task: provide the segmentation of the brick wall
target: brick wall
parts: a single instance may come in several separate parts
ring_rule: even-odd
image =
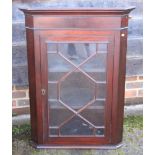
[[[125,92],[125,104],[128,105],[142,104],[143,102],[143,76],[129,76],[131,77],[126,77]]]
[[[12,90],[12,105],[13,113],[20,114],[29,113],[29,87],[27,86],[19,86],[13,85]]]
[[[131,14],[132,18],[129,22],[128,37],[127,62],[126,69],[126,84],[125,99],[126,105],[137,104],[142,104],[143,90],[142,86],[143,78],[143,72],[142,68],[143,64],[143,16],[142,18],[143,7],[142,0],[84,0],[43,0],[45,1],[39,0],[13,0],[13,24],[12,28],[13,32],[12,59],[13,64],[12,73],[13,71],[12,78],[13,88],[12,95],[13,99],[12,104],[13,112],[21,114],[24,113],[29,113],[29,109],[28,80],[27,64],[26,47],[25,31],[24,24],[24,16],[22,12],[20,12],[18,8],[29,7],[37,8],[38,7],[46,8],[57,7],[89,7],[87,6],[96,7],[106,7],[111,6],[109,7],[122,6],[136,6],[136,8]]]
[[[133,105],[142,104],[143,100],[143,76],[128,76],[127,78],[126,76],[125,93],[125,105]],[[14,85],[12,89],[12,95],[13,99],[12,102],[13,113],[18,114],[30,113],[29,112],[29,91],[28,86],[16,86]]]

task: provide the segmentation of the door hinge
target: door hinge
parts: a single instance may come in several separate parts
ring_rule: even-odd
[[[44,95],[46,94],[46,90],[45,89],[41,89],[41,94]]]

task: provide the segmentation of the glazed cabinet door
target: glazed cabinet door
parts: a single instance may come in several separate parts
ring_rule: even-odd
[[[110,143],[111,123],[111,113],[112,91],[113,58],[113,53],[114,43],[112,34],[100,35],[63,35],[57,36],[51,35],[47,34],[40,37],[41,54],[41,66],[42,94],[43,116],[43,140],[45,144],[62,145],[101,145]]]

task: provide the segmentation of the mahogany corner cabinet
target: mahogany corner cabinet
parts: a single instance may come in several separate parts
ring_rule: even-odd
[[[128,8],[110,8],[112,9],[92,8],[56,9],[21,9],[25,15],[25,20],[27,43],[28,66],[30,101],[31,125],[31,131],[33,144],[38,148],[97,148],[108,149],[117,148],[121,146],[123,126],[124,100],[125,71],[126,65],[127,35],[129,14],[135,7]]]

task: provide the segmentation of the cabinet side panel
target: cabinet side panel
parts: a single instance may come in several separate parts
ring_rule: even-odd
[[[30,114],[31,120],[31,130],[32,140],[36,142],[37,142],[37,120],[36,103],[36,94],[35,77],[35,63],[34,59],[35,61],[34,54],[34,34],[32,30],[28,29],[26,30],[27,46],[27,50],[28,66],[28,72],[29,84],[29,88],[30,104],[30,112],[31,116]]]
[[[125,89],[125,81],[126,65],[126,59],[127,43],[127,30],[122,30],[120,36],[121,34],[120,45],[120,55],[119,68],[120,68],[119,72],[118,91],[119,89],[118,94],[118,104],[119,102],[118,109],[118,141],[120,142],[122,139],[123,128],[124,112],[124,105]],[[124,34],[126,36],[121,36]]]
[[[25,22],[25,26],[28,27],[33,27],[34,25],[34,20],[33,16],[29,14],[25,14],[25,18],[26,18]]]
[[[127,30],[123,30],[121,31],[117,31],[115,34],[115,45],[114,64],[114,68],[113,87],[113,98],[112,117],[112,143],[114,144],[118,143],[122,141],[123,125],[124,106],[124,100],[125,82],[126,63],[126,58],[127,40]],[[122,37],[121,34],[124,34]]]

